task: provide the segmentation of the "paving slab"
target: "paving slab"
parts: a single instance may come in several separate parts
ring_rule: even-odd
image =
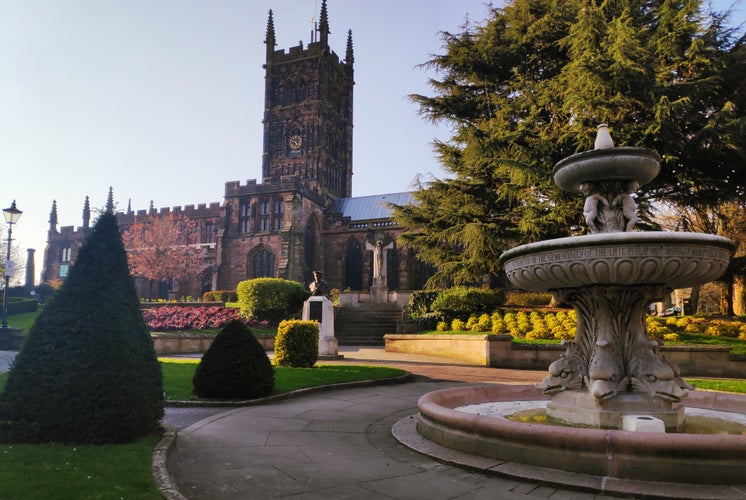
[[[477,383],[533,383],[541,380],[546,373],[495,369],[456,364],[441,358],[386,353],[382,348],[346,348],[341,352],[346,357],[331,363],[373,364],[401,367],[415,374],[414,381],[402,384],[341,389],[304,395],[261,405],[230,409],[210,408],[211,415],[189,424],[184,415],[167,410],[166,423],[177,421],[182,424],[169,455],[168,470],[177,490],[188,499],[222,499],[233,498],[264,499],[281,498],[304,499],[400,499],[404,500],[505,499],[551,498],[556,499],[603,499],[612,497],[548,486],[539,481],[523,481],[441,462],[402,445],[392,434],[392,427],[399,421],[417,413],[417,401],[422,394],[439,389]]]

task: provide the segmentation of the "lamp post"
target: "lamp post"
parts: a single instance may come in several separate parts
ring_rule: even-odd
[[[8,292],[10,277],[14,266],[11,260],[11,252],[12,228],[13,224],[17,223],[22,213],[23,212],[16,208],[16,202],[14,200],[9,208],[2,209],[5,220],[8,225],[8,232],[7,255],[5,265],[5,284],[3,304],[2,329],[3,332],[7,330],[8,326]]]

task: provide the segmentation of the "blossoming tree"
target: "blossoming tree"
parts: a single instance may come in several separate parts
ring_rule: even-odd
[[[178,280],[193,277],[204,269],[202,250],[199,245],[199,235],[196,221],[181,215],[170,214],[166,216],[152,216],[133,224],[123,233],[122,238],[127,252],[131,274],[149,280],[149,295],[152,296],[152,288],[155,283],[168,281],[172,279]]]

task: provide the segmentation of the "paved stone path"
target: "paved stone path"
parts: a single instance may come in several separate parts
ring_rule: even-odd
[[[181,426],[168,462],[169,473],[178,491],[188,499],[260,499],[281,498],[304,499],[399,499],[403,500],[490,499],[602,499],[611,497],[591,493],[566,490],[533,482],[490,475],[443,463],[409,449],[394,438],[391,431],[394,424],[415,414],[417,401],[422,394],[438,389],[473,383],[535,383],[545,376],[544,372],[501,370],[452,364],[440,358],[400,355],[377,349],[348,349],[342,349],[345,359],[333,363],[374,364],[401,367],[416,375],[412,383],[343,389],[314,393],[256,406],[237,408],[203,408],[191,415],[191,409],[168,408],[165,422]]]

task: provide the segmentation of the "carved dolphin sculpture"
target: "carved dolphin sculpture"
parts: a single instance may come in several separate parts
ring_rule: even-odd
[[[657,343],[653,341],[647,346],[640,344],[630,366],[630,379],[633,391],[644,393],[669,402],[677,402],[688,395],[688,390],[695,388],[680,378],[680,370],[657,353]]]
[[[622,367],[615,361],[615,357],[613,352],[613,344],[604,339],[598,339],[595,344],[595,348],[589,366],[589,391],[597,400],[604,400],[615,396],[621,389],[625,389],[628,383],[628,379],[624,374]]]
[[[551,395],[567,390],[578,390],[582,388],[584,383],[583,360],[579,352],[578,345],[571,341],[567,341],[567,351],[548,366],[549,375],[543,381],[535,386],[540,389],[546,394]]]

